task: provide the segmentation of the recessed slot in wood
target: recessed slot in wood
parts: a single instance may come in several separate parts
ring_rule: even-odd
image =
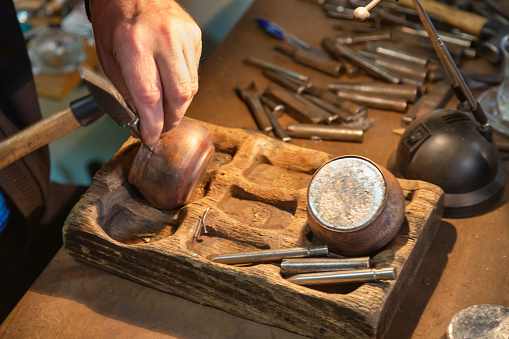
[[[220,167],[231,162],[233,158],[236,153],[236,149],[225,150],[221,150],[216,148],[216,150],[213,158],[208,168],[208,171],[214,171],[218,169]]]
[[[283,189],[291,189],[293,190],[306,188],[311,180],[312,174],[300,171],[290,168],[285,168],[273,165],[266,157],[261,156],[255,164],[255,165],[245,172],[245,177],[251,181],[261,185]]]
[[[232,186],[229,194],[220,202],[219,207],[224,212],[232,218],[246,225],[259,228],[268,229],[283,229],[291,222],[295,213],[297,206],[297,201],[269,201],[246,191],[240,187],[236,186]]]
[[[179,210],[169,211],[163,211],[154,208],[133,193],[129,188],[127,182],[123,186],[105,198],[102,203],[102,210],[107,212],[99,218],[98,223],[106,233],[113,239],[119,242],[126,244],[148,243],[162,239],[175,233],[179,224],[177,217]]]

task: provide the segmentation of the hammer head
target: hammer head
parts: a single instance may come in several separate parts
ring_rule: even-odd
[[[82,79],[94,100],[102,111],[110,116],[121,126],[133,126],[137,124],[138,120],[137,116],[123,98],[114,86],[106,79],[102,76],[98,74],[90,68],[81,64],[78,69]]]

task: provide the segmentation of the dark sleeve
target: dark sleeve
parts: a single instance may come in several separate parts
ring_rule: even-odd
[[[91,21],[91,16],[90,7],[92,0],[84,0],[85,7],[87,18],[88,16],[89,21]]]
[[[12,1],[2,0],[0,5],[0,138],[2,139],[15,133],[27,126],[41,119],[41,115],[38,103],[31,67],[26,48],[25,43]],[[6,167],[0,171],[0,188],[6,197],[19,211],[29,224],[36,224],[40,219],[45,208],[49,183],[49,153],[47,147],[43,147]]]

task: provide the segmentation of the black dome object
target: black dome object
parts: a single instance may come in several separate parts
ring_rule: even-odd
[[[502,195],[505,182],[505,176],[496,145],[492,140],[490,132],[484,133],[480,131],[479,124],[469,112],[447,109],[440,109],[414,120],[407,128],[400,141],[397,150],[392,154],[387,167],[396,176],[401,178],[426,181],[441,187],[445,193],[444,217],[468,217],[486,212]]]

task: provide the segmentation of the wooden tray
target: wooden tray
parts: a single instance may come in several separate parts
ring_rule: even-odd
[[[154,288],[249,319],[313,337],[354,338],[381,336],[386,330],[437,230],[441,217],[443,199],[441,188],[424,182],[399,180],[407,199],[405,220],[397,238],[371,258],[374,268],[394,266],[398,272],[396,280],[312,288],[295,285],[282,278],[278,264],[231,266],[211,262],[206,257],[212,254],[261,249],[316,245],[307,223],[306,212],[306,190],[312,175],[318,167],[333,157],[328,154],[281,142],[257,133],[205,124],[211,133],[216,149],[215,157],[202,184],[190,203],[179,210],[163,211],[149,206],[125,181],[139,144],[135,139],[129,139],[112,159],[100,170],[91,186],[71,212],[64,226],[65,249],[76,258]],[[208,233],[194,237],[199,222],[207,207],[211,207],[206,219]]]

